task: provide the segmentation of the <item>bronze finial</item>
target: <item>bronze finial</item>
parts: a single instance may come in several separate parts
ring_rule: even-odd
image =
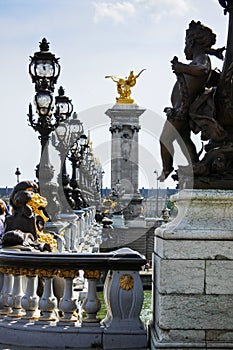
[[[49,51],[49,44],[50,44],[45,37],[44,39],[43,37],[42,42],[41,40],[39,47],[41,52],[42,51]]]

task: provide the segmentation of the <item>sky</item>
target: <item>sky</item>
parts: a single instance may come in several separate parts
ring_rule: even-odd
[[[178,56],[179,60],[186,63],[183,51],[185,32],[191,20],[200,21],[211,28],[217,35],[216,47],[226,46],[228,22],[228,16],[224,16],[223,11],[217,0],[126,0],[122,1],[78,0],[0,0],[0,42],[1,46],[0,71],[1,81],[0,85],[1,111],[0,145],[1,159],[0,187],[13,187],[16,183],[15,171],[18,166],[21,173],[20,180],[35,179],[35,168],[40,158],[40,144],[37,133],[28,125],[27,115],[29,103],[33,103],[35,92],[28,71],[29,57],[39,50],[39,43],[44,36],[50,43],[50,51],[60,58],[61,73],[56,86],[55,97],[59,87],[63,85],[66,95],[70,98],[79,117],[83,122],[86,133],[90,129],[94,152],[101,162],[105,171],[103,186],[110,186],[111,135],[109,131],[110,120],[104,112],[114,105],[117,93],[115,84],[109,79],[105,79],[105,75],[127,76],[132,69],[137,74],[142,68],[146,69],[138,79],[136,85],[132,90],[132,96],[140,107],[146,110],[140,118],[141,129],[139,133],[139,166],[140,170],[139,187],[156,187],[156,172],[161,172],[161,164],[159,148],[159,138],[165,119],[163,108],[170,105],[170,94],[175,81],[170,62],[174,55]],[[159,183],[159,187],[175,187],[175,183],[169,179],[164,183]],[[222,68],[222,61],[212,59],[213,67]],[[177,164],[183,160],[177,149]]]

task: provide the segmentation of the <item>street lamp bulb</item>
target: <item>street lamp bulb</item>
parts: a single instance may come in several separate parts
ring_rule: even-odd
[[[39,116],[44,116],[49,115],[52,113],[52,109],[53,99],[49,91],[40,91],[42,92],[38,92],[35,96],[35,100],[34,100],[37,110],[37,114],[38,112]]]

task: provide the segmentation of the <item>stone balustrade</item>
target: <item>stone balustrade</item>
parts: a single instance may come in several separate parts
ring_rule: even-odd
[[[73,214],[68,213],[64,213],[60,214],[60,222],[51,226],[51,222],[46,225],[48,230],[53,231],[64,237],[63,244],[59,242],[59,252],[71,252],[75,253],[80,252],[90,252],[90,253],[99,251],[99,247],[102,241],[102,225],[96,223],[95,218],[95,207],[91,206],[82,210],[75,210]]]
[[[8,347],[12,346],[16,349],[39,347],[43,349],[60,348],[81,349],[97,347],[105,349],[126,349],[135,348],[146,349],[147,343],[146,329],[140,318],[140,314],[143,301],[143,290],[139,271],[146,261],[144,257],[128,248],[123,248],[110,253],[98,253],[94,254],[86,253],[44,253],[22,252],[10,250],[1,250],[0,257],[0,270],[1,274],[0,283],[0,343]],[[98,317],[98,312],[102,306],[96,292],[97,280],[107,274],[104,287],[104,295],[107,312],[106,316],[102,321]],[[87,293],[81,306],[78,293],[74,289],[74,282],[84,270],[84,277],[87,282]]]

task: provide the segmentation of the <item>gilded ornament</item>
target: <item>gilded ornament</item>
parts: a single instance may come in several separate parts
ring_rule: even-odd
[[[132,289],[134,285],[134,280],[132,276],[128,274],[124,274],[120,279],[120,282],[119,283],[121,288],[124,290],[128,291]]]
[[[60,276],[58,277],[70,278],[74,278],[79,276],[79,270],[60,270],[58,274]]]
[[[37,272],[36,269],[32,268],[20,268],[21,275],[27,275],[25,276],[35,277],[37,276]]]
[[[84,273],[84,278],[91,279],[100,279],[102,274],[101,275],[101,271],[97,270],[85,270]]]
[[[27,205],[30,206],[33,211],[33,213],[38,215],[42,217],[45,222],[46,222],[50,219],[42,212],[44,211],[40,208],[45,208],[47,205],[47,200],[38,193],[33,193],[32,197],[28,203],[27,201]]]
[[[35,271],[38,276],[45,277],[53,277],[58,276],[60,271],[56,269],[36,269]]]
[[[120,96],[121,97],[117,97],[116,100],[118,104],[132,104],[135,102],[134,101],[131,97],[131,87],[132,87],[136,84],[136,80],[145,69],[143,69],[136,75],[135,76],[133,71],[130,71],[130,73],[128,77],[122,78],[115,76],[105,76],[105,78],[111,78],[116,84],[117,82],[117,91]]]
[[[9,268],[9,269],[10,272],[8,272],[14,275],[21,275],[21,269],[20,268],[12,267],[13,268]]]
[[[51,251],[54,251],[57,246],[57,242],[50,233],[46,233],[38,231],[37,232],[40,243],[41,242],[47,243],[51,248]]]
[[[6,267],[5,266],[1,266],[0,269],[0,273],[4,273],[2,274],[6,273]]]
[[[1,267],[0,268],[0,272],[6,274],[14,274],[14,268],[13,267],[3,266]]]
[[[28,203],[27,201],[27,205],[31,207],[32,210],[35,215],[39,215],[46,223],[49,219],[44,213],[42,209],[46,207],[47,205],[47,200],[38,193],[33,193],[32,197]],[[47,243],[50,247],[52,252],[53,251],[58,247],[57,246],[57,242],[53,235],[49,233],[43,232],[37,227],[37,234],[40,242]]]

